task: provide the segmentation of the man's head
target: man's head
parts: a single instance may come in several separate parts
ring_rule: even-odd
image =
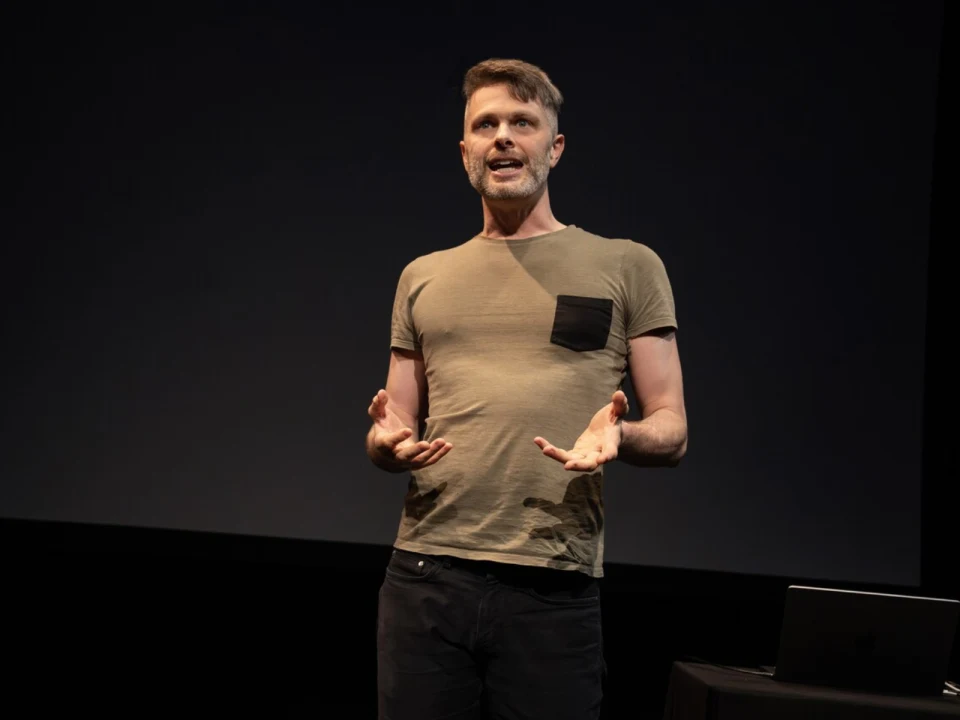
[[[463,139],[460,144],[463,161],[472,185],[485,198],[495,200],[523,199],[538,193],[545,186],[549,170],[557,164],[564,147],[565,138],[558,131],[558,117],[563,97],[541,68],[519,60],[492,59],[477,64],[466,73],[463,85],[463,94],[466,101]]]

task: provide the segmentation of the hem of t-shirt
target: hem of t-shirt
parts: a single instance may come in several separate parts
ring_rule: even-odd
[[[420,345],[403,339],[395,338],[391,338],[391,348],[398,347],[402,349],[413,351],[420,351],[421,349]]]
[[[678,325],[675,318],[671,316],[664,316],[654,320],[648,321],[634,328],[629,329],[625,335],[628,340],[655,329],[666,328],[678,329]]]
[[[478,550],[458,547],[442,546],[411,541],[397,539],[392,546],[397,549],[432,555],[450,556],[470,560],[489,561],[533,567],[540,567],[581,572],[593,578],[602,578],[604,574],[602,564],[592,566],[571,562],[558,561],[554,559],[520,554]]]
[[[515,247],[519,245],[525,245],[551,239],[558,235],[571,230],[578,230],[579,228],[573,224],[569,224],[563,228],[553,231],[525,238],[510,239],[498,238],[493,238],[479,234],[473,239],[486,245],[501,246],[505,247],[510,246]]]

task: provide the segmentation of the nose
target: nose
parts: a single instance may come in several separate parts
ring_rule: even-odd
[[[509,124],[505,123],[501,123],[497,131],[495,138],[495,143],[499,149],[503,149],[513,147],[514,143],[509,130]]]

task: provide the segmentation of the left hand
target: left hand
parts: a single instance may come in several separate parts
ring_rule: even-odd
[[[621,421],[628,412],[629,407],[626,396],[620,389],[613,394],[611,402],[598,411],[570,450],[566,450],[555,447],[542,437],[537,437],[533,440],[541,449],[545,455],[563,463],[566,470],[579,471],[594,471],[599,466],[617,458],[620,443],[622,438]]]

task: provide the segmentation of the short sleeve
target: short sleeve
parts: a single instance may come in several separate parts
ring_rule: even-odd
[[[625,327],[627,340],[653,330],[663,328],[677,328],[675,304],[671,286],[664,264],[658,255],[647,246],[637,242],[627,240],[621,262],[621,276],[622,290],[625,303]]]
[[[403,271],[397,284],[392,313],[391,328],[391,348],[398,348],[415,351],[421,351],[419,336],[414,323],[412,307],[413,303],[414,271],[414,264],[410,263]]]

